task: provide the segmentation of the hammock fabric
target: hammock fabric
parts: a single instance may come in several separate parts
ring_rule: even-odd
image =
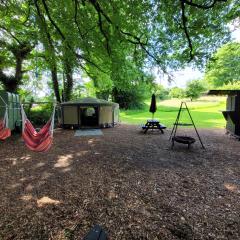
[[[47,122],[39,132],[35,130],[35,129],[32,124],[27,118],[23,108],[22,106],[22,121],[23,125],[22,132],[22,137],[24,141],[26,146],[31,150],[37,152],[45,152],[50,149],[51,146],[53,142],[53,136],[54,122],[55,106],[52,116],[48,122]]]
[[[8,111],[6,107],[5,114],[3,120],[0,120],[0,140],[4,140],[9,137],[11,136],[11,131],[8,127]]]

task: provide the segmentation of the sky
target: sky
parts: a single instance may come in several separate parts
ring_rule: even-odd
[[[174,71],[172,74],[172,79],[173,79],[170,83],[168,80],[166,76],[167,75],[163,76],[163,75],[158,73],[158,69],[156,68],[153,69],[153,74],[155,77],[155,81],[160,84],[167,88],[171,88],[176,86],[181,88],[185,88],[187,82],[192,80],[195,79],[200,79],[203,77],[203,73],[198,70],[199,69],[194,69],[191,67],[187,67],[183,69],[178,71]]]
[[[194,79],[198,79],[202,78],[204,74],[197,69],[194,69],[190,67],[187,67],[179,71],[175,71],[173,74],[173,80],[170,84],[166,76],[162,76],[162,75],[158,73],[158,69],[156,68],[153,69],[153,73],[155,77],[157,83],[161,84],[165,87],[167,88],[171,88],[176,86],[178,87],[185,88],[187,82],[192,80]],[[235,41],[240,42],[240,29],[237,29],[232,32],[232,37],[234,42]]]

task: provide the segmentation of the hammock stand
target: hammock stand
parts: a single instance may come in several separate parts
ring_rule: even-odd
[[[1,99],[5,105],[5,112],[4,116],[2,120],[0,120],[0,140],[4,140],[9,137],[11,136],[11,130],[8,126],[8,106],[2,97],[0,96]]]
[[[32,124],[27,117],[23,107],[23,105],[21,105],[22,125],[22,137],[24,141],[26,146],[31,150],[37,152],[44,152],[50,149],[51,146],[53,141],[53,133],[54,125],[55,109],[56,105],[54,103],[54,107],[52,115],[50,119],[49,120],[40,131],[36,131]],[[7,138],[11,136],[11,130],[8,126],[8,109],[9,109],[7,104],[1,96],[0,97],[1,99],[5,105],[4,108],[5,108],[5,112],[4,116],[2,120],[0,120],[0,140],[4,140]]]
[[[42,128],[40,131],[36,131],[32,124],[27,117],[23,107],[23,105],[21,105],[22,119],[22,137],[24,141],[26,146],[32,151],[39,152],[45,152],[50,149],[51,145],[52,147],[53,139],[54,120],[55,114],[55,104],[52,115],[49,120]]]

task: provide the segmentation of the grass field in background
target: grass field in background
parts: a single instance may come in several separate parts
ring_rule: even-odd
[[[225,109],[226,103],[226,97],[203,97],[198,100],[191,102],[187,99],[186,101],[190,111],[193,119],[197,127],[204,128],[224,128],[226,123],[224,117],[220,111]],[[181,100],[177,99],[168,100],[162,101],[157,100],[157,111],[154,115],[154,119],[157,119],[163,124],[170,128],[172,127],[177,115],[180,106]],[[120,120],[122,123],[135,124],[139,125],[146,123],[146,120],[152,118],[152,114],[149,112],[150,100],[142,110],[121,110],[120,115]],[[190,120],[186,111],[183,111],[181,115],[180,122],[190,123]]]

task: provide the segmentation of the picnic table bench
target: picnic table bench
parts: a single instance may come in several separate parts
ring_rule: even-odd
[[[163,129],[167,129],[165,128],[167,127],[162,124],[159,124],[161,123],[157,120],[147,120],[147,123],[144,125],[142,125],[142,129],[144,130],[144,134],[145,132],[146,134],[149,129],[156,130],[160,130],[163,135],[164,133]]]

